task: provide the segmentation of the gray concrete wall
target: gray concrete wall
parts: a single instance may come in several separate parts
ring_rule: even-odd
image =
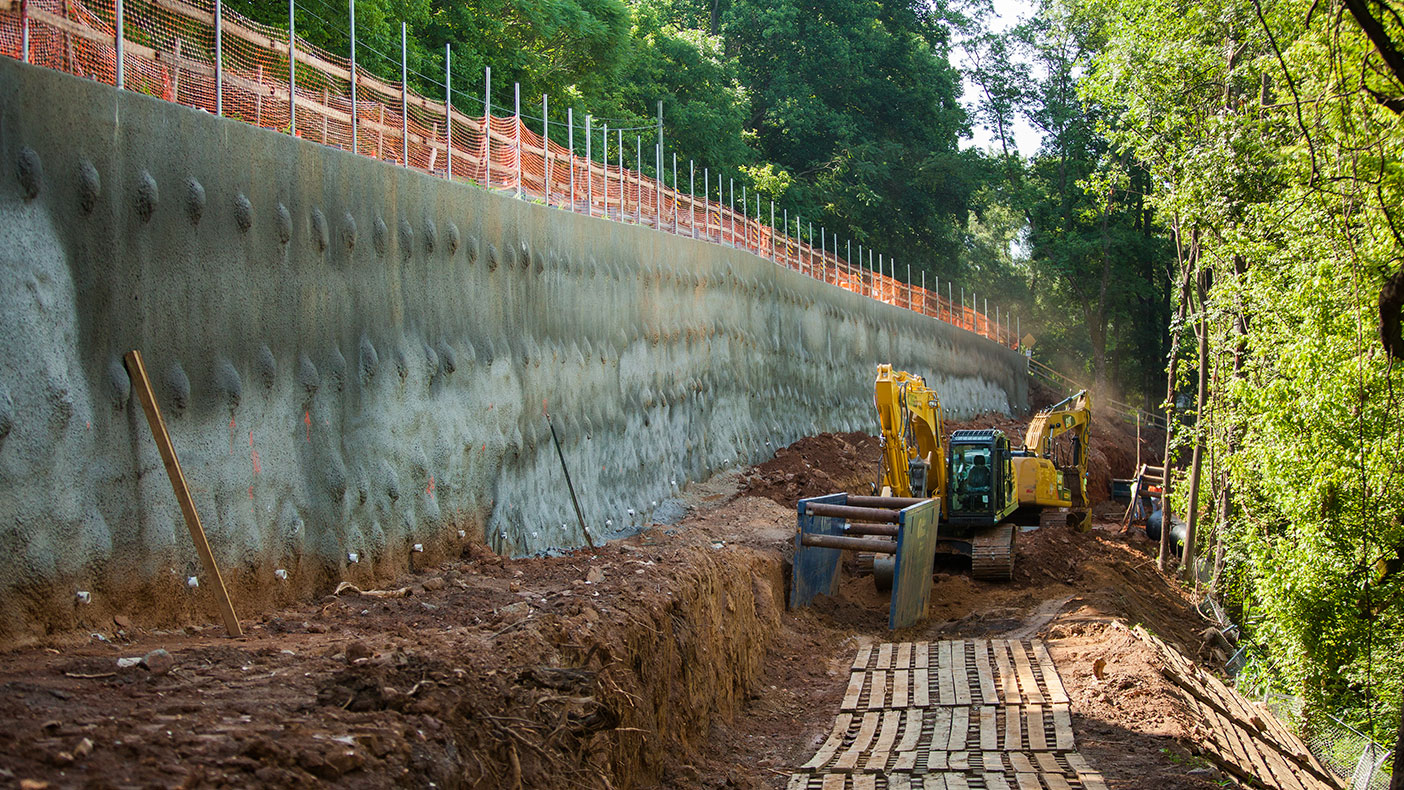
[[[341,577],[371,581],[482,535],[494,549],[514,554],[583,544],[541,409],[548,402],[587,518],[600,533],[646,522],[655,503],[723,468],[766,458],[778,447],[814,431],[871,429],[873,366],[885,361],[929,375],[949,411],[1023,410],[1027,397],[1020,356],[970,333],[813,281],[749,254],[522,202],[73,77],[0,59],[0,546],[0,637],[86,624],[103,612],[132,609],[154,621],[205,611],[208,586],[190,592],[186,577],[203,575],[120,358],[128,349],[141,348],[211,542],[245,608],[283,601]],[[92,592],[93,604],[75,602],[79,589]]]

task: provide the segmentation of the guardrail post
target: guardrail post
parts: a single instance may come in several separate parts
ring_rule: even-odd
[[[295,0],[289,0],[288,6],[289,16],[288,54],[289,60],[289,105],[290,121],[289,130],[291,135],[296,136],[296,108],[295,93],[296,89],[295,74]]]
[[[122,0],[114,0],[115,28],[115,38],[114,42],[116,51],[115,88],[124,89],[124,8]]]
[[[350,78],[351,112],[352,152],[358,154],[358,128],[357,83],[355,20],[354,0],[348,0],[350,31]]]

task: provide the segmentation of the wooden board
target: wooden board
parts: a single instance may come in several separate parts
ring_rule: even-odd
[[[137,349],[125,354],[124,362],[143,409],[193,542],[215,591],[227,633],[231,637],[242,637],[242,629],[213,553],[210,548],[187,483],[166,426],[154,396],[141,354]]]
[[[1176,688],[1188,709],[1200,719],[1206,735],[1202,744],[1205,755],[1230,774],[1243,781],[1281,790],[1338,790],[1345,784],[1311,753],[1304,743],[1268,710],[1260,708],[1188,659],[1180,652],[1138,625],[1132,632],[1151,648],[1162,663],[1162,673]]]
[[[998,640],[952,640],[933,642],[880,643],[858,649],[835,727],[814,757],[796,775],[810,777],[802,790],[828,788],[963,788],[978,790],[1052,789],[1105,790],[1105,782],[1075,750],[1070,704],[1047,648],[1040,641]]]

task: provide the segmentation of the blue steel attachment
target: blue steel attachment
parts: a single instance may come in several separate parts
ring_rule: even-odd
[[[844,492],[800,500],[798,504],[790,608],[808,606],[817,595],[835,595],[838,589],[838,572],[842,549],[849,549],[894,555],[893,583],[888,626],[893,630],[914,625],[927,617],[930,598],[932,572],[938,532],[939,500],[928,500],[850,496]]]

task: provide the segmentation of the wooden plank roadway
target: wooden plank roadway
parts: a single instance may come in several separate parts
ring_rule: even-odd
[[[833,729],[810,761],[791,777],[790,789],[798,790],[1106,790],[1102,777],[1075,751],[1069,700],[1046,646],[1038,641],[984,639],[882,644],[860,648],[852,664],[849,682]]]
[[[1238,779],[1265,787],[1286,790],[1334,790],[1342,786],[1338,778],[1313,755],[1302,741],[1268,710],[1259,708],[1217,678],[1203,670],[1178,651],[1138,625],[1132,632],[1150,647],[1162,663],[1162,673],[1176,688],[1189,711],[1202,723],[1206,736],[1199,744],[1208,757]]]

